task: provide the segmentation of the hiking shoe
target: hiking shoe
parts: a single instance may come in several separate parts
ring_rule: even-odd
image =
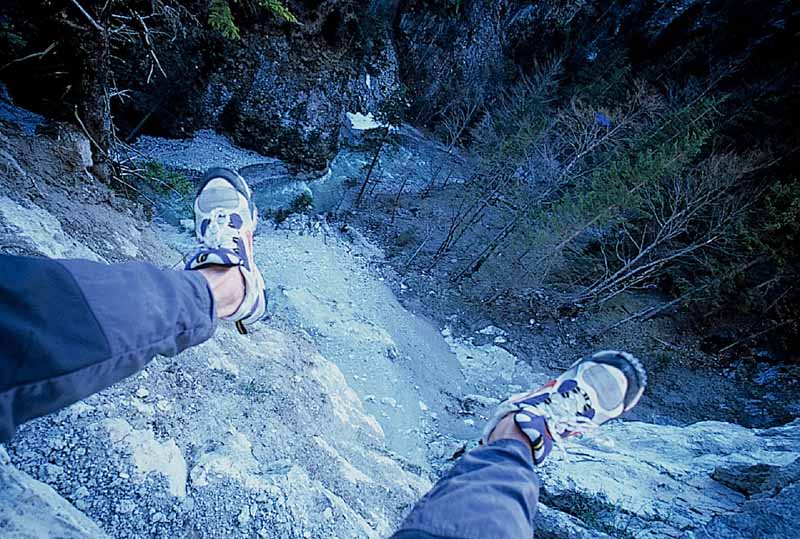
[[[263,317],[267,304],[266,287],[262,276],[255,263],[253,256],[253,237],[257,222],[257,213],[250,188],[239,174],[227,168],[213,168],[204,175],[194,204],[195,220],[195,234],[200,246],[186,264],[185,269],[194,270],[209,266],[238,267],[244,279],[245,287],[244,299],[236,311],[224,319],[234,321],[239,332],[243,334],[247,333],[245,325],[253,323]]]
[[[550,453],[554,443],[559,446],[566,438],[591,431],[610,420],[618,417],[635,406],[643,394],[647,380],[646,374],[640,362],[629,353],[614,351],[603,351],[577,361],[557,378],[545,384],[542,388],[528,393],[516,395],[500,405],[484,429],[482,442],[486,443],[491,433],[503,417],[513,413],[515,424],[530,439],[535,464],[540,464]]]

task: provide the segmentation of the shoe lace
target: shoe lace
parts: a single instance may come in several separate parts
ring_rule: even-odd
[[[568,460],[567,449],[574,444],[574,434],[581,434],[586,437],[598,440],[598,425],[581,413],[587,410],[588,401],[582,398],[579,390],[566,393],[553,392],[545,401],[534,404],[521,404],[522,408],[533,414],[538,415],[544,418],[551,433],[554,448],[564,460]]]
[[[217,208],[211,211],[210,222],[201,239],[201,243],[210,248],[224,248],[229,249],[238,254],[239,252],[238,242],[240,237],[238,229],[230,225],[230,214],[223,209]]]

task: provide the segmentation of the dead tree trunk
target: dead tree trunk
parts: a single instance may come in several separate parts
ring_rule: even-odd
[[[397,209],[399,205],[401,197],[407,183],[409,175],[406,174],[397,193],[395,198],[391,215],[390,223],[393,224],[396,216]]]
[[[364,180],[360,189],[354,205],[355,207],[359,207],[367,187],[375,166],[377,164],[380,154],[388,136],[389,131],[388,128],[383,128],[383,133],[380,139]]]
[[[92,13],[81,8],[81,13],[89,23],[86,28],[77,52],[81,57],[82,70],[81,81],[81,100],[78,107],[78,116],[93,144],[93,156],[94,164],[92,172],[105,181],[111,177],[114,137],[111,113],[109,85],[111,74],[111,61],[108,27],[109,10],[105,8],[94,8],[96,12]]]

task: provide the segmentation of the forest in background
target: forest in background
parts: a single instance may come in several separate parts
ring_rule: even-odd
[[[0,75],[20,104],[51,117],[80,125],[94,139],[95,173],[113,184],[137,184],[137,171],[119,161],[117,147],[144,133],[181,137],[205,125],[229,134],[238,144],[295,162],[299,168],[320,169],[335,153],[343,110],[387,109],[402,93],[409,107],[392,116],[433,132],[451,152],[468,156],[471,174],[455,205],[443,238],[426,263],[435,266],[457,249],[462,255],[451,282],[483,282],[482,301],[510,297],[529,305],[541,287],[555,290],[563,312],[602,305],[630,290],[659,291],[670,298],[658,307],[630,314],[637,321],[680,304],[689,306],[703,331],[731,327],[717,349],[767,342],[791,357],[798,344],[800,193],[798,162],[798,40],[799,9],[787,1],[753,2],[507,2],[447,0],[363,1],[186,0],[14,1],[0,7]],[[348,82],[364,72],[387,80],[383,94],[369,100]],[[431,168],[431,191],[447,185],[447,169]],[[209,114],[215,94],[225,95],[216,117]],[[261,79],[266,57],[278,75]],[[286,101],[270,108],[280,92]]]

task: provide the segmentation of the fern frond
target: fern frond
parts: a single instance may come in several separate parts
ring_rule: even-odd
[[[277,16],[292,24],[298,24],[299,22],[295,15],[290,11],[288,7],[281,2],[281,0],[258,0],[260,5],[264,8],[267,9]]]
[[[240,34],[239,29],[234,21],[229,4],[226,0],[213,0],[209,9],[208,21],[211,28],[218,31],[225,37],[229,39],[236,40],[240,39]]]

